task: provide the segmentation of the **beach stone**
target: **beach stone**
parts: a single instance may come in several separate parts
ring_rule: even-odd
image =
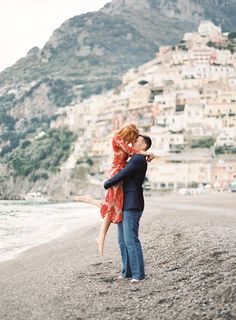
[[[0,263],[0,320],[52,320],[123,319],[168,320],[172,319],[183,320],[236,320],[236,230],[235,195],[227,193],[186,197],[172,196],[156,197],[146,200],[146,208],[140,223],[140,237],[142,241],[147,275],[145,280],[134,286],[129,280],[115,281],[114,278],[119,275],[121,265],[117,241],[116,226],[112,225],[107,238],[104,257],[98,256],[94,242],[100,227],[88,227],[29,250],[12,260]]]

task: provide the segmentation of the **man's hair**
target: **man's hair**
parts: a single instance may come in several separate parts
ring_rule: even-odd
[[[152,141],[150,137],[145,135],[138,135],[143,138],[147,147],[146,150],[147,150],[151,147],[152,143]]]

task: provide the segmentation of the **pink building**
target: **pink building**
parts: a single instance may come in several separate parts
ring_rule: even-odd
[[[229,188],[231,182],[235,179],[236,179],[236,161],[231,161],[217,160],[219,161],[213,164],[211,174],[212,174],[211,179],[211,184],[216,188],[220,190],[224,190]]]

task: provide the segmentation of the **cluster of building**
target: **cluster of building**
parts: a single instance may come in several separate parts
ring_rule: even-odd
[[[193,186],[200,184],[207,185],[219,189],[227,189],[232,181],[236,178],[236,54],[231,43],[228,38],[228,34],[222,33],[220,28],[208,21],[203,21],[199,27],[198,32],[185,34],[183,40],[175,46],[169,46],[161,47],[155,59],[137,68],[129,70],[123,77],[122,85],[111,92],[93,97],[72,107],[64,108],[53,123],[52,127],[67,125],[73,130],[77,132],[79,137],[75,145],[74,151],[62,169],[69,169],[75,166],[78,159],[91,159],[93,163],[91,170],[91,174],[103,179],[111,163],[112,158],[111,139],[114,132],[126,122],[135,122],[143,133],[150,135],[153,141],[153,151],[161,156],[149,165],[148,176],[153,188],[161,190],[175,190],[182,187]]]

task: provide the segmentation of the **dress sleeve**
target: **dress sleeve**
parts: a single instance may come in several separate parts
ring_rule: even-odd
[[[118,147],[121,149],[130,156],[134,154],[138,153],[138,150],[132,147],[131,147],[125,142],[124,141],[120,136],[116,135],[117,136],[114,136],[113,140],[117,146]]]

